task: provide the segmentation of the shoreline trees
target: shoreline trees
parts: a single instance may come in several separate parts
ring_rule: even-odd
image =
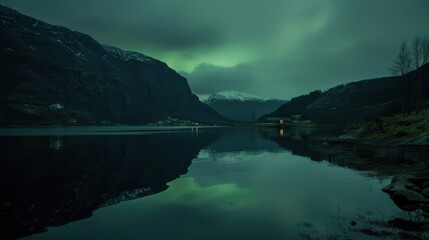
[[[425,37],[425,38],[416,37],[412,42],[410,48],[406,41],[402,42],[400,46],[399,51],[393,63],[391,71],[392,74],[401,78],[402,83],[401,89],[399,89],[399,99],[403,113],[421,110],[422,105],[421,100],[421,85],[423,72],[421,67],[429,62],[429,39]]]

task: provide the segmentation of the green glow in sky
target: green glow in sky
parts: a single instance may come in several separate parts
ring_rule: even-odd
[[[90,35],[102,43],[143,53],[165,62],[176,71],[185,72],[192,91],[197,94],[209,94],[220,91],[233,90],[246,92],[256,95],[286,99],[318,89],[325,89],[347,82],[390,75],[389,70],[400,43],[418,36],[429,36],[428,20],[429,1],[417,0],[410,1],[396,0],[366,0],[354,1],[332,0],[274,0],[270,1],[228,0],[209,1],[193,0],[174,1],[170,0],[126,0],[122,1],[100,0],[65,0],[61,1],[43,0],[34,1],[20,0],[0,0],[0,4],[9,6],[28,15],[56,25],[61,25]]]

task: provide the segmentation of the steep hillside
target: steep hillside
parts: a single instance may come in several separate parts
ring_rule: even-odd
[[[311,93],[293,98],[292,99],[281,106],[275,111],[263,117],[288,117],[294,115],[300,115],[305,119],[309,118],[309,114],[307,110],[307,107],[321,97],[323,93],[320,91],[313,91]]]
[[[316,101],[309,105],[307,109],[311,116],[311,120],[321,123],[347,124],[371,120],[379,118],[383,116],[390,116],[401,112],[401,95],[406,85],[400,77],[388,77],[384,78],[365,80],[351,83],[333,88],[327,91]],[[429,105],[429,66],[428,64],[413,72],[409,73],[407,76],[414,84],[417,72],[421,73],[420,99],[422,108]]]
[[[226,91],[213,94],[205,101],[206,104],[223,116],[229,119],[241,122],[251,122],[255,121],[263,115],[273,111],[284,103],[282,100],[270,99],[260,97],[245,93],[234,91]]]
[[[226,120],[202,103],[192,93],[186,80],[169,67],[163,62],[136,52],[123,51],[118,48],[102,45],[87,35],[58,26],[54,26],[26,16],[8,8],[0,6],[0,71],[2,75],[0,82],[0,125],[42,125],[76,123],[81,124],[95,124],[103,122],[130,124],[141,124],[169,117],[184,119],[207,123],[225,123]]]
[[[401,101],[401,94],[404,90],[405,86],[404,80],[399,77],[387,77],[375,79],[364,80],[341,85],[330,89],[324,92],[316,91],[309,94],[297,97],[283,105],[276,111],[267,116],[290,116],[294,114],[302,115],[305,118],[321,124],[338,124],[345,125],[353,123],[377,119],[383,116],[390,116],[402,112]],[[423,108],[429,106],[429,63],[419,69],[410,73],[406,76],[414,85],[417,74],[420,74],[420,107]]]
[[[390,115],[400,110],[400,104],[396,101],[399,93],[397,90],[400,86],[398,81],[394,78],[382,78],[376,79],[361,81],[338,86],[327,91],[318,99],[309,105],[307,109],[311,116],[311,120],[321,123],[332,123],[336,124],[358,122],[376,118],[381,116]]]

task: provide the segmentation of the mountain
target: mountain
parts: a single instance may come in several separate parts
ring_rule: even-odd
[[[308,113],[307,108],[310,104],[314,102],[322,96],[322,91],[314,91],[306,95],[303,95],[293,98],[289,101],[280,106],[277,110],[271,113],[266,115],[265,117],[289,117],[293,115],[300,115],[304,118],[306,119],[310,118]]]
[[[242,122],[252,122],[256,120],[263,115],[273,111],[279,107],[285,101],[280,100],[264,98],[253,95],[246,93],[234,91],[225,91],[221,92],[215,93],[208,97],[204,102],[213,109],[226,118],[237,121]]]
[[[54,26],[21,14],[9,8],[0,6],[0,71],[2,75],[0,82],[0,125],[45,125],[74,123],[81,124],[115,123],[128,124],[138,124],[152,122],[169,117],[201,122],[221,124],[227,121],[199,100],[190,90],[187,80],[171,69],[163,62],[139,53],[127,51],[101,44],[89,36],[60,26]]]
[[[234,91],[223,91],[221,92],[215,93],[209,96],[209,97],[206,101],[206,102],[227,101],[259,101],[261,102],[266,101],[271,99],[261,97],[254,95],[242,92]]]
[[[265,116],[290,116],[296,114],[302,115],[304,119],[309,119],[315,122],[323,124],[338,124],[342,125],[371,120],[400,113],[403,111],[404,99],[400,99],[406,92],[406,81],[400,77],[385,77],[374,79],[364,80],[341,85],[330,89],[324,92],[320,91],[315,91],[309,94],[297,97],[281,106],[278,110]],[[417,82],[420,82],[419,104],[421,108],[429,107],[429,63],[408,74],[405,76],[413,86],[414,90]],[[409,97],[414,98],[413,93]]]

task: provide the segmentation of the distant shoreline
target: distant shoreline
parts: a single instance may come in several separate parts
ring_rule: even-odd
[[[0,127],[0,136],[66,136],[89,135],[127,135],[132,134],[139,135],[159,133],[184,132],[196,132],[200,130],[218,128],[223,128],[226,126],[208,126],[204,125],[196,126],[192,125],[190,126],[36,126],[26,126],[4,127]]]

